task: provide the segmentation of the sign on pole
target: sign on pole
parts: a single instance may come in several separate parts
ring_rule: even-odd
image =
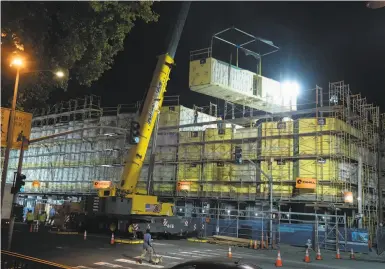
[[[33,114],[19,111],[16,111],[15,120],[14,130],[13,131],[12,144],[11,149],[20,149],[21,145],[21,141],[20,139],[22,135],[28,140],[30,139],[32,119],[32,115]],[[1,146],[6,148],[7,140],[7,134],[9,129],[10,113],[11,110],[7,108],[1,108]],[[24,148],[25,150],[29,148],[27,143]]]
[[[7,108],[1,108],[0,115],[1,113],[1,147],[6,147],[7,142],[8,126],[9,128],[10,112],[11,110]]]

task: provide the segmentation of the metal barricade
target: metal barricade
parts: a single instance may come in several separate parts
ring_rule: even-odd
[[[72,268],[72,267],[51,262],[24,255],[17,253],[1,250],[1,268],[4,269],[36,269],[57,269],[59,268],[64,269],[68,269]]]

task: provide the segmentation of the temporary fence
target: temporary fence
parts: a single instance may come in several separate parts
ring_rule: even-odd
[[[287,212],[275,211],[238,210],[215,208],[177,207],[178,216],[201,220],[202,225],[197,229],[200,237],[207,237],[215,235],[220,235],[268,242],[268,246],[273,247],[281,243],[288,244],[295,246],[306,246],[310,239],[313,249],[319,247],[324,249],[335,250],[338,248],[342,251],[353,248],[364,253],[367,249],[368,234],[367,230],[348,229],[346,225],[346,215],[331,215],[311,213]],[[198,220],[193,221],[197,224]]]

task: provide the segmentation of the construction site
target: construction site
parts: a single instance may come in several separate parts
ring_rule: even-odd
[[[212,44],[210,48],[191,52],[189,88],[193,91],[220,99],[217,103],[188,108],[179,103],[179,96],[166,96],[152,137],[136,192],[156,195],[163,201],[173,201],[182,214],[209,214],[219,219],[222,215],[230,219],[257,217],[259,212],[268,212],[271,205],[280,218],[292,221],[295,214],[301,221],[319,216],[335,215],[342,218],[341,224],[346,228],[364,228],[373,236],[379,220],[383,219],[385,182],[384,177],[385,161],[381,132],[385,131],[385,115],[380,113],[380,108],[367,102],[366,98],[344,81],[332,82],[326,87],[315,86],[308,91],[313,99],[308,101],[305,109],[300,109],[296,93],[286,94],[282,83],[238,67],[238,61],[222,62],[213,57]],[[102,107],[100,98],[96,96],[86,96],[34,112],[31,139],[82,128],[88,129],[75,133],[31,144],[24,154],[23,171],[27,178],[22,200],[27,207],[32,207],[44,200],[50,200],[52,204],[61,204],[64,200],[81,201],[98,200],[94,181],[110,181],[113,185],[119,183],[128,149],[127,132],[122,131],[129,128],[131,120],[136,118],[140,103],[110,107]],[[18,151],[12,151],[7,181],[11,183],[18,164]],[[123,130],[95,129],[87,128],[98,126],[118,127]],[[278,212],[294,212],[290,217]],[[155,160],[149,157],[155,152]]]

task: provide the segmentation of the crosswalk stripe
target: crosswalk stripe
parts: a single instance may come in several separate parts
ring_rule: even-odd
[[[158,265],[156,265],[148,263],[143,262],[142,264],[136,262],[136,261],[125,259],[117,259],[114,261],[125,263],[135,264],[138,265],[151,267],[156,268],[164,268],[164,266]]]
[[[207,257],[211,257],[213,255],[198,253],[194,252],[194,254]],[[186,254],[190,254],[190,252],[182,252],[180,253]]]
[[[174,244],[164,243],[153,242],[152,244],[162,246],[176,246]]]
[[[199,256],[195,256],[190,254],[176,253],[169,253],[169,254],[182,256],[187,257],[198,258],[202,258]]]
[[[183,258],[178,257],[170,256],[159,254],[160,257],[165,258],[174,259],[179,260],[183,260]],[[138,256],[134,258],[136,258],[137,259],[141,257],[139,256]]]
[[[218,256],[224,255],[222,254],[221,254],[210,252],[210,254],[204,254],[206,252],[201,251],[191,251],[198,254],[209,256],[215,255]],[[201,254],[202,252],[204,253],[202,254]]]
[[[97,265],[106,266],[112,268],[119,268],[123,267],[123,266],[115,264],[113,264],[105,262],[98,262],[93,264]]]

